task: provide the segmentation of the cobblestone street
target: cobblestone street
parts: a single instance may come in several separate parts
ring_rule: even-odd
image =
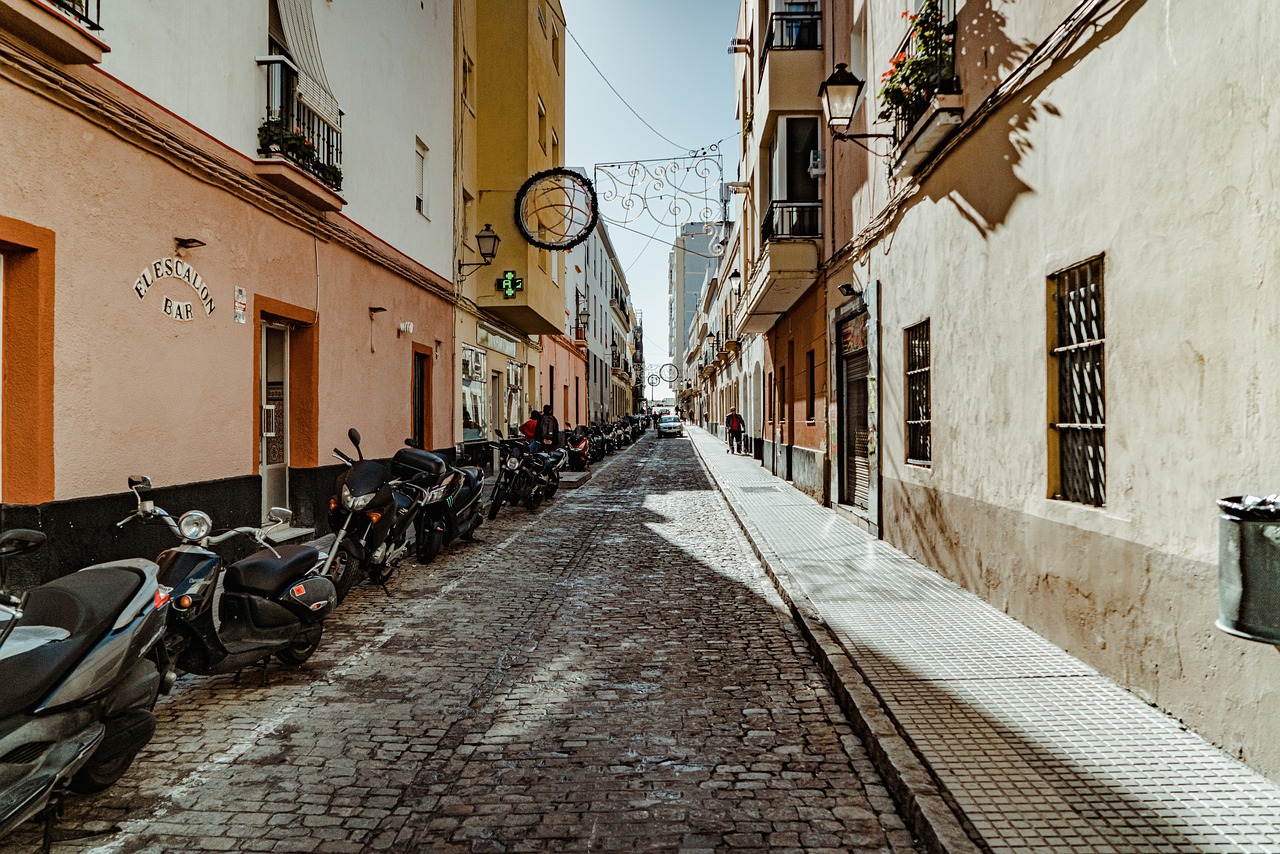
[[[296,672],[273,664],[266,687],[256,671],[234,678],[185,677],[160,705],[158,734],[122,782],[99,796],[70,803],[63,823],[69,827],[119,825],[121,832],[89,842],[59,844],[56,851],[472,851],[701,850],[914,851],[910,835],[717,491],[713,490],[686,439],[658,441],[650,435],[597,469],[585,487],[561,493],[534,513],[510,507],[482,527],[478,543],[448,550],[428,568],[404,567],[388,587],[360,587],[326,625],[326,638],[315,658]],[[35,825],[8,840],[17,851],[39,849]]]

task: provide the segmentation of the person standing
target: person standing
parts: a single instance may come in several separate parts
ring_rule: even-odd
[[[737,413],[736,408],[731,406],[725,423],[727,433],[728,453],[742,453],[742,438],[745,428],[745,424],[741,415]]]
[[[550,403],[543,406],[542,415],[538,422],[535,434],[535,439],[542,447],[543,451],[549,451],[559,446],[559,437],[560,429],[558,420],[552,413],[552,407]]]
[[[538,410],[534,409],[530,411],[529,418],[519,426],[519,432],[527,439],[531,441],[534,440],[539,420],[539,415]]]

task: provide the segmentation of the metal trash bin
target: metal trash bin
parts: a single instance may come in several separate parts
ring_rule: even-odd
[[[1265,497],[1237,496],[1219,499],[1217,503],[1222,512],[1219,518],[1219,617],[1215,625],[1224,632],[1249,640],[1280,646],[1280,494]]]

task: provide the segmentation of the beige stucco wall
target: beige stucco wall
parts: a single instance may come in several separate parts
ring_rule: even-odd
[[[173,119],[168,130],[220,165],[216,172],[204,172],[186,156],[162,158],[99,124],[93,107],[73,111],[8,82],[0,85],[0,114],[5,116],[0,147],[0,214],[56,232],[54,449],[56,500],[123,491],[128,474],[149,473],[158,486],[251,474],[255,458],[255,324],[233,322],[233,288],[245,287],[252,313],[255,293],[320,313],[320,460],[331,446],[344,446],[348,422],[368,436],[367,453],[390,454],[409,433],[410,338],[395,339],[395,323],[413,320],[418,342],[451,341],[452,308],[443,300],[340,242],[320,236],[324,220],[252,179],[249,161]],[[131,285],[150,262],[175,255],[174,237],[197,237],[208,245],[182,253],[211,289],[216,309],[206,317],[189,285],[172,279],[159,280],[140,302]],[[164,122],[161,112],[90,67],[75,73],[115,99]],[[438,444],[450,444],[450,395],[437,393],[434,419]],[[194,320],[180,323],[160,311],[164,296],[197,302]],[[395,258],[394,252],[338,215],[330,217],[329,226],[348,230],[355,240]],[[389,308],[372,322],[375,353],[370,352],[370,304]],[[449,389],[450,375],[439,370],[436,389]]]
[[[1280,72],[1267,37],[1280,22],[1280,6],[1257,0],[1224,17],[1211,0],[1168,3],[1130,2],[951,153],[927,180],[891,232],[869,252],[869,278],[882,280],[885,533],[892,542],[965,584],[1274,777],[1280,773],[1280,747],[1265,716],[1280,686],[1280,655],[1215,631],[1217,532],[1213,499],[1228,494],[1276,492],[1280,477],[1275,425],[1280,424],[1280,389],[1268,378],[1280,312],[1280,291],[1269,285],[1280,269],[1276,111],[1271,107]],[[1099,509],[1047,499],[1046,275],[1105,252],[1107,506]],[[932,328],[933,468],[903,466],[902,328],[928,317]]]

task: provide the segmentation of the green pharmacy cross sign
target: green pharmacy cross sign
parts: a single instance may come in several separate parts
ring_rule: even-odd
[[[502,276],[496,280],[496,288],[503,292],[504,299],[510,299],[515,298],[517,292],[523,291],[524,287],[523,278],[517,277],[515,271],[506,270]]]

